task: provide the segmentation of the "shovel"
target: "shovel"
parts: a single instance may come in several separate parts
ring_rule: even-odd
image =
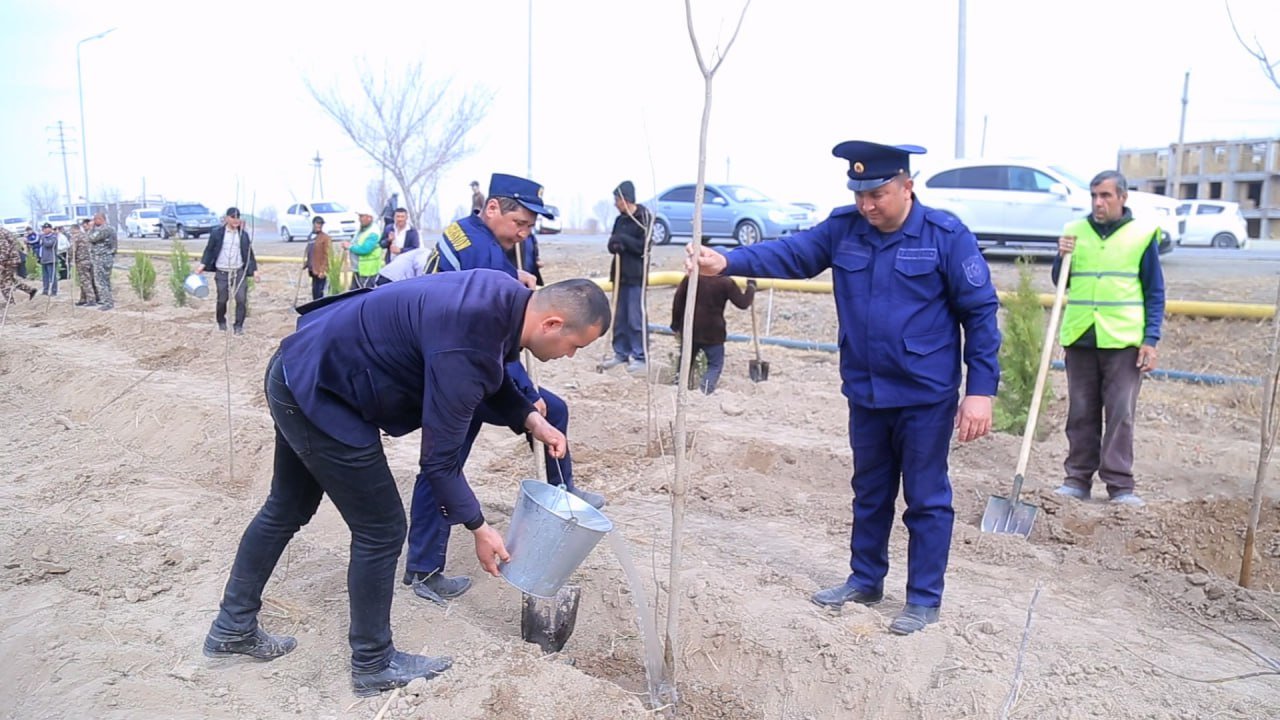
[[[1035,383],[1014,477],[1012,492],[1009,497],[990,496],[980,526],[982,532],[1001,534],[1014,534],[1026,537],[1030,535],[1039,508],[1020,499],[1033,438],[1037,423],[1046,378],[1053,350],[1053,340],[1060,317],[1066,287],[1069,276],[1071,253],[1063,255],[1058,283],[1042,349],[1039,368]]]
[[[751,381],[757,383],[767,381],[769,373],[769,362],[761,360],[759,344],[758,328],[756,307],[753,296],[750,308],[752,325],[752,339],[755,358],[749,362],[749,376]]]

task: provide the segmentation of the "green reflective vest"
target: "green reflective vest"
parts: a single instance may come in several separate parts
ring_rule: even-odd
[[[357,256],[357,262],[356,273],[360,276],[365,277],[377,275],[383,266],[383,253],[379,244],[380,234],[372,224],[358,232],[350,248],[351,252]]]
[[[1075,248],[1071,258],[1069,291],[1060,333],[1060,341],[1063,346],[1074,344],[1091,326],[1095,328],[1097,348],[1114,349],[1140,346],[1144,340],[1145,318],[1143,289],[1139,277],[1140,262],[1155,234],[1155,226],[1136,220],[1131,220],[1106,239],[1100,237],[1086,218],[1067,223],[1063,234],[1076,236]]]

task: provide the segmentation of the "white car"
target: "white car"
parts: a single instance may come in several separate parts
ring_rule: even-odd
[[[27,227],[31,225],[30,221],[24,216],[7,216],[2,218],[2,223],[4,228],[9,231],[16,234],[21,234],[25,233]]]
[[[955,161],[921,174],[915,183],[915,191],[924,205],[954,214],[973,232],[982,248],[1053,253],[1064,225],[1069,221],[1084,217],[1091,212],[1091,200],[1088,183],[1058,165],[1018,160],[967,159]],[[1176,201],[1166,197],[1130,190],[1127,205],[1136,217],[1147,217],[1162,228],[1159,252],[1168,253],[1182,236],[1182,228],[1176,214]]]
[[[557,234],[561,232],[562,226],[561,219],[562,217],[559,211],[555,206],[547,205],[546,207],[556,216],[553,220],[540,215],[536,215],[534,233],[536,235],[542,235]]]
[[[334,239],[341,240],[351,240],[359,229],[358,216],[338,202],[317,200],[290,205],[280,217],[280,238],[288,243],[296,239],[306,240],[310,236],[314,217],[321,216],[325,220],[324,231]]]
[[[40,224],[48,223],[55,228],[67,227],[75,223],[71,216],[65,213],[54,213],[44,215]]]
[[[142,208],[134,209],[126,219],[125,224],[127,237],[145,237],[150,234],[160,238],[162,234],[162,227],[160,221],[160,208]]]
[[[1177,213],[1185,223],[1186,229],[1181,241],[1182,245],[1201,245],[1222,248],[1245,248],[1249,240],[1246,221],[1242,214],[1238,203],[1218,200],[1184,200],[1178,207]]]

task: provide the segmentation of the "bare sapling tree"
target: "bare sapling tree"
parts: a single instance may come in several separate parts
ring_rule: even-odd
[[[483,118],[490,104],[491,93],[480,89],[471,89],[456,97],[449,91],[449,81],[428,83],[421,62],[407,66],[399,75],[384,71],[376,76],[363,62],[357,70],[360,92],[354,96],[335,86],[320,88],[306,80],[310,94],[359,149],[390,175],[402,193],[402,206],[408,210],[415,226],[421,226],[430,205],[440,175],[474,150],[466,141],[467,135]]]
[[[1252,497],[1246,530],[1238,585],[1248,588],[1251,582],[1256,533],[1262,504],[1263,489],[1268,473],[1270,463],[1280,431],[1278,413],[1280,402],[1277,391],[1280,384],[1280,288],[1278,288],[1273,323],[1273,333],[1270,350],[1269,371],[1265,379],[1261,412],[1259,453]]]
[[[690,374],[693,352],[693,322],[698,286],[698,274],[696,270],[690,274],[683,322],[676,410],[673,429],[674,458],[674,477],[671,496],[672,526],[664,647],[664,680],[671,689],[676,687],[679,615],[681,593],[682,545],[689,470],[686,443],[686,422]],[[702,205],[705,195],[707,143],[714,77],[735,42],[751,0],[744,3],[736,25],[723,50],[717,46],[710,65],[704,58],[694,28],[691,0],[685,0],[686,23],[694,54],[704,82],[704,104],[701,118],[692,235],[689,251],[695,255],[701,250],[702,230]]]
[[[1280,89],[1280,79],[1277,75],[1277,71],[1280,67],[1280,60],[1272,61],[1255,34],[1252,38],[1252,44],[1244,39],[1237,26],[1232,13],[1229,1],[1224,0],[1229,21],[1236,38],[1243,48],[1253,57],[1257,60],[1264,75],[1273,85]]]
[[[38,223],[42,216],[55,212],[59,207],[60,191],[52,183],[46,182],[38,186],[31,184],[27,185],[24,191],[24,198],[32,215],[30,219],[33,224]]]

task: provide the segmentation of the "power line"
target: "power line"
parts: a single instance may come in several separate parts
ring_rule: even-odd
[[[68,130],[74,130],[59,120],[55,125],[47,126],[47,130],[54,134],[46,141],[55,144],[56,149],[49,152],[50,155],[61,155],[64,174],[64,182],[66,193],[68,214],[70,214],[70,208],[73,203],[69,181],[69,175],[67,161],[69,155],[76,154],[74,150],[68,148],[68,143],[74,144],[75,140],[67,136]]]

